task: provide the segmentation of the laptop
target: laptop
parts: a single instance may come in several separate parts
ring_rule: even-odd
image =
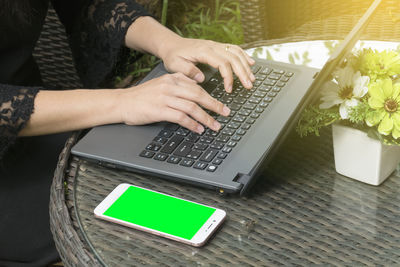
[[[202,68],[207,80],[201,85],[211,95],[230,107],[231,113],[227,118],[210,112],[223,126],[218,133],[207,128],[201,136],[175,124],[164,122],[140,126],[129,126],[121,124],[108,125],[92,128],[72,149],[73,154],[109,167],[125,169],[136,172],[215,189],[222,193],[238,193],[242,195],[248,193],[261,171],[270,161],[285,137],[296,124],[302,111],[317,95],[323,84],[330,78],[331,74],[353,48],[381,1],[375,0],[338,48],[334,52],[321,70],[296,65],[257,59],[252,69],[256,77],[253,89],[249,90],[243,88],[237,80],[231,95],[224,92],[223,81],[217,70],[207,67]],[[141,81],[144,82],[167,73],[161,63]]]

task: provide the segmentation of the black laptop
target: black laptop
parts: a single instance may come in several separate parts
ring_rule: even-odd
[[[330,58],[321,70],[296,65],[257,59],[252,69],[256,77],[253,88],[249,90],[243,88],[239,81],[235,81],[233,91],[230,95],[224,91],[223,80],[217,71],[211,68],[203,68],[207,80],[202,85],[211,95],[230,107],[231,113],[228,118],[209,112],[224,126],[218,133],[207,128],[201,136],[178,125],[166,122],[142,126],[131,126],[116,124],[96,127],[89,131],[72,149],[72,153],[109,167],[127,169],[132,171],[216,189],[221,192],[246,194],[254,182],[261,167],[268,163],[284,138],[295,125],[303,109],[317,95],[319,90],[335,69],[353,48],[381,0],[375,0],[370,7]],[[167,73],[161,63],[146,76],[143,82]]]

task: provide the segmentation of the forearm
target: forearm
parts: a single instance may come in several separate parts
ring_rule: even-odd
[[[151,53],[159,58],[163,58],[170,48],[172,46],[183,39],[181,37],[164,26],[151,17],[140,17],[129,27],[125,39],[125,43],[127,47],[140,51],[145,52]]]
[[[47,134],[62,132],[92,127],[105,124],[122,122],[117,112],[118,102],[118,90],[107,90],[79,90],[51,91],[43,90],[38,93],[35,99],[34,106],[34,110],[26,126],[19,134],[21,136],[27,136]]]

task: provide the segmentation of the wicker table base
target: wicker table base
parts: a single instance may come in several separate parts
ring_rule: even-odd
[[[321,137],[310,137],[301,139],[293,133],[283,145],[273,161],[256,184],[251,194],[244,199],[234,195],[222,197],[211,190],[176,183],[152,177],[142,176],[129,172],[105,168],[74,157],[70,160],[68,171],[64,177],[60,171],[52,190],[58,190],[65,196],[65,200],[57,199],[61,195],[52,194],[52,226],[59,251],[67,266],[76,264],[97,265],[102,263],[109,266],[152,265],[174,266],[189,265],[231,265],[250,266],[299,265],[328,264],[340,266],[347,265],[392,265],[400,263],[400,231],[396,228],[400,217],[400,181],[394,173],[382,186],[374,187],[338,175],[334,170],[330,132],[326,130]],[[93,215],[93,209],[115,186],[123,182],[127,182],[194,201],[222,208],[227,211],[227,220],[214,237],[203,248],[195,248],[159,237],[96,219]],[[67,183],[64,195],[64,187],[56,183],[65,179]]]

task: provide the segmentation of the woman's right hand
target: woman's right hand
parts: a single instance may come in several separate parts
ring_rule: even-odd
[[[222,127],[219,123],[202,108],[204,108],[224,116],[228,116],[230,112],[229,108],[222,103],[212,97],[201,87],[193,80],[180,73],[174,74],[167,74],[134,87],[127,89],[121,89],[120,98],[119,112],[122,122],[129,125],[140,125],[163,121],[167,121],[179,124],[184,127],[194,132],[201,133],[204,131],[203,125],[217,132]]]

